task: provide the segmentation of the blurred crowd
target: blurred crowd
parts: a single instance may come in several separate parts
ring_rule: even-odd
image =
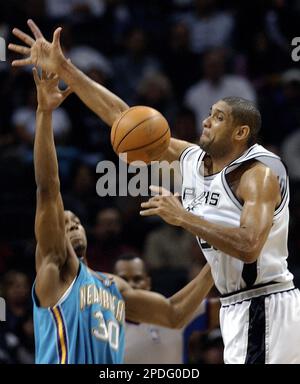
[[[93,79],[115,92],[130,105],[147,105],[158,109],[168,120],[174,137],[196,143],[201,133],[201,122],[215,101],[226,96],[240,96],[256,102],[262,114],[261,143],[282,157],[288,167],[291,185],[289,256],[289,265],[298,286],[300,279],[300,263],[297,257],[300,251],[300,64],[292,60],[292,39],[299,34],[300,0],[279,0],[227,1],[215,0],[11,0],[0,2],[0,35],[7,43],[16,41],[11,32],[13,26],[27,31],[26,21],[29,17],[36,21],[47,38],[51,39],[53,28],[63,26],[62,37],[63,50],[73,63]],[[154,290],[170,295],[180,288],[199,271],[204,262],[193,236],[175,227],[168,226],[156,218],[146,219],[139,216],[141,198],[121,197],[100,198],[96,193],[96,163],[104,159],[119,161],[110,146],[110,133],[108,127],[95,115],[87,109],[75,95],[71,95],[62,106],[54,112],[53,125],[59,161],[62,193],[66,208],[74,211],[81,219],[87,230],[89,244],[88,257],[91,268],[111,272],[116,259],[120,254],[130,251],[144,258],[150,266]],[[15,55],[7,51],[7,60],[0,63],[0,175],[1,179],[0,202],[0,295],[7,300],[7,321],[0,324],[0,362],[32,362],[34,353],[30,290],[34,277],[34,245],[35,188],[32,151],[34,136],[36,99],[35,88],[30,68],[11,68],[10,64]],[[198,336],[191,343],[191,362],[217,362],[222,345],[218,333]]]

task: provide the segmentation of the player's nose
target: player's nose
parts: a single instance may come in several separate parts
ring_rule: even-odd
[[[76,223],[72,223],[70,227],[71,232],[73,230],[77,230],[79,227],[80,226]]]
[[[205,128],[209,128],[211,125],[211,120],[209,115],[208,117],[203,120],[202,125],[203,129]]]

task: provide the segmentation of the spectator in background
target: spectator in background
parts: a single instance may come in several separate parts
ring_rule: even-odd
[[[298,172],[295,169],[296,164],[293,162],[295,161],[292,157],[293,154],[297,155],[297,149],[289,139],[300,127],[300,70],[295,68],[296,69],[290,69],[282,73],[275,86],[264,91],[260,100],[262,108],[263,138],[266,143],[277,147],[278,151],[281,146],[282,154],[291,165],[291,173]],[[282,144],[285,139],[287,140],[283,146]],[[290,149],[292,153],[287,153]]]
[[[219,325],[219,309],[220,305],[218,299],[210,299],[202,302],[190,322],[183,329],[170,329],[165,327],[147,324],[140,324],[126,321],[125,344],[125,351],[124,362],[128,364],[179,364],[188,362],[188,340],[195,330],[206,331],[208,328],[213,329]],[[133,289],[138,289],[151,290],[151,279],[146,266],[145,262],[134,254],[122,254],[116,262],[114,268],[114,273],[127,281]]]
[[[141,79],[150,72],[156,71],[160,68],[160,64],[157,59],[147,52],[147,42],[145,32],[139,28],[132,28],[127,34],[125,40],[125,53],[115,58],[114,63],[115,82],[114,87],[117,93],[120,97],[125,99],[127,103],[132,104],[135,102],[134,97],[136,93],[136,90]]]
[[[36,109],[36,92],[33,86],[28,91],[26,96],[25,105],[21,106],[14,111],[12,117],[12,122],[15,129],[21,145],[31,148],[33,144],[34,138],[35,129]],[[53,127],[55,139],[58,144],[64,144],[71,130],[71,122],[69,116],[63,108],[58,108],[53,115]]]
[[[89,261],[89,266],[95,270],[104,270],[111,273],[113,270],[113,266],[117,258],[123,253],[131,251],[135,253],[135,249],[127,245],[123,239],[122,234],[122,218],[118,209],[112,207],[110,208],[105,208],[99,211],[96,215],[95,223],[91,231],[92,237],[88,251],[87,257]]]
[[[72,136],[73,145],[82,150],[82,156],[84,160],[94,166],[99,161],[104,158],[112,158],[112,151],[110,144],[110,133],[104,122],[99,119],[96,115],[86,108],[78,98],[73,97],[67,100],[66,106],[72,118],[74,133]],[[73,46],[69,51],[68,55],[73,63],[91,78],[98,83],[106,87],[109,86],[113,76],[113,70],[111,62],[101,53],[92,47],[86,46]]]
[[[83,223],[89,222],[90,217],[99,203],[99,198],[96,194],[95,189],[96,180],[94,166],[90,166],[82,161],[76,161],[72,164],[72,168],[70,174],[69,182],[65,189],[64,196],[65,205],[72,211],[76,212],[82,219]]]
[[[192,52],[200,55],[209,49],[226,46],[230,46],[231,42],[234,25],[234,19],[231,13],[227,12],[222,12],[217,6],[217,0],[195,0],[195,10],[184,19],[184,21],[188,27],[190,32],[190,44]]]
[[[183,22],[173,24],[169,32],[169,35],[166,48],[164,45],[161,55],[163,58],[163,62],[164,68],[172,83],[174,89],[174,93],[177,100],[181,101],[187,88],[189,87],[199,79],[198,69],[200,61],[198,55],[192,52],[191,53],[189,42],[190,37],[188,28]]]
[[[173,137],[190,142],[194,143],[198,142],[199,136],[197,130],[195,114],[193,111],[186,107],[182,107],[177,113],[175,117],[174,123],[172,127],[172,131]]]
[[[162,223],[160,227],[149,233],[145,240],[144,259],[149,266],[151,273],[153,273],[153,287],[166,295],[170,295],[185,284],[188,279],[189,268],[192,263],[191,251],[192,245],[195,241],[192,235],[186,231],[184,231],[180,228],[170,226],[164,223]]]
[[[46,11],[49,18],[56,21],[61,21],[67,18],[76,18],[81,19],[85,16],[93,15],[94,16],[99,16],[103,13],[105,6],[105,0],[46,0]]]
[[[202,121],[206,118],[209,113],[211,106],[218,100],[228,96],[238,96],[255,102],[256,97],[255,92],[251,84],[244,78],[239,76],[238,76],[225,73],[225,53],[224,49],[217,49],[206,53],[203,58],[203,80],[189,88],[185,96],[185,105],[191,109],[196,114],[198,135],[200,135],[202,128]]]
[[[8,363],[34,363],[34,343],[32,317],[31,312],[32,312],[30,292],[30,285],[29,278],[22,272],[11,270],[4,275],[2,282],[2,295],[6,302],[6,323],[1,323],[0,334],[0,361]]]
[[[220,329],[218,328],[205,333],[196,332],[193,334],[189,344],[189,362],[195,364],[224,364],[223,355],[224,346]]]
[[[161,112],[171,125],[173,123],[177,107],[175,101],[173,97],[172,87],[170,82],[167,76],[159,72],[152,72],[144,75],[141,79],[138,85],[137,90],[137,95],[135,104],[140,105],[146,105],[154,108]]]

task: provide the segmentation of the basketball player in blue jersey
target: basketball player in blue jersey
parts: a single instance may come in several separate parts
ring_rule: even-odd
[[[236,97],[229,97],[218,101],[213,105],[208,116],[203,122],[203,130],[198,146],[187,142],[171,138],[170,145],[161,160],[173,161],[180,160],[183,181],[182,204],[174,196],[154,187],[154,191],[161,193],[142,205],[142,216],[158,215],[169,224],[179,226],[196,235],[200,246],[206,258],[216,286],[222,295],[220,321],[224,345],[224,363],[300,363],[300,291],[294,287],[293,276],[287,268],[288,251],[287,246],[289,215],[288,205],[289,199],[288,176],[280,158],[255,142],[261,123],[260,113],[252,102]],[[35,39],[17,29],[12,32],[28,46],[10,45],[10,49],[28,57],[12,62],[16,66],[35,64],[50,72],[56,73],[67,83],[86,105],[110,126],[128,106],[115,95],[86,76],[64,57],[59,43],[61,28],[56,29],[52,43],[46,41],[37,26],[30,20],[28,24]]]
[[[188,349],[189,340],[193,332],[205,332],[219,326],[219,313],[220,303],[219,299],[211,298],[203,301],[194,314],[190,322],[186,326],[181,329],[172,329],[160,326],[126,321],[124,364],[180,364],[189,362]],[[144,261],[135,255],[128,253],[120,256],[116,262],[114,268],[114,273],[128,282],[133,289],[143,289],[149,291],[151,290],[151,279]]]
[[[36,130],[34,146],[34,164],[37,189],[37,204],[35,226],[35,233],[37,242],[36,255],[36,278],[33,289],[34,313],[34,327],[36,347],[36,363],[119,363],[123,362],[124,346],[124,318],[137,322],[148,322],[173,328],[182,327],[190,318],[207,294],[213,283],[209,268],[205,268],[193,281],[169,299],[155,293],[142,290],[135,290],[124,280],[118,277],[94,272],[87,267],[85,256],[87,243],[84,229],[75,215],[68,211],[64,212],[64,207],[60,192],[58,169],[52,126],[52,111],[59,106],[70,93],[70,88],[64,91],[58,89],[59,78],[55,75],[48,75],[42,71],[41,78],[34,67],[33,74],[37,89],[38,105],[36,116]]]

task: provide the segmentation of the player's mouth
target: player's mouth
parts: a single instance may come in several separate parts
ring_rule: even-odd
[[[200,136],[209,136],[209,129],[207,128],[203,128],[202,135]]]

